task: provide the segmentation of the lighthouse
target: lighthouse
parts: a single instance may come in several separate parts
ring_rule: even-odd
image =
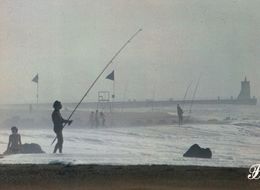
[[[237,99],[240,100],[249,100],[251,99],[250,88],[250,81],[247,81],[247,79],[245,76],[245,80],[241,82],[241,89],[240,94],[239,94]]]

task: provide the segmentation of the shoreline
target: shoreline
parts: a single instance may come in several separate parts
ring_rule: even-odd
[[[19,189],[23,190],[38,189],[80,189],[78,190],[87,189],[102,189],[163,189],[167,190],[170,189],[214,189],[260,189],[260,181],[247,179],[248,172],[249,168],[229,168],[219,167],[197,166],[185,166],[163,165],[129,165],[125,166],[119,165],[63,165],[59,164],[47,165],[19,164],[12,165],[8,164],[0,164],[0,189]]]

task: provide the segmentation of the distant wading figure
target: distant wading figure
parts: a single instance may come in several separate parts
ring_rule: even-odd
[[[100,117],[102,124],[102,126],[105,126],[105,114],[102,112],[100,112]]]
[[[99,125],[99,115],[98,110],[96,110],[95,117],[95,126],[98,127]]]
[[[94,125],[95,120],[94,122],[95,119],[94,116],[94,111],[91,111],[89,119],[90,126],[93,127]]]
[[[183,111],[179,104],[177,106],[177,110],[179,122],[179,125],[182,125],[183,121]]]
[[[61,115],[60,110],[62,107],[62,106],[61,102],[57,101],[56,100],[53,104],[54,111],[53,111],[52,115],[52,119],[54,126],[54,132],[56,133],[57,139],[57,144],[55,146],[53,153],[57,153],[56,152],[59,148],[59,153],[62,153],[63,140],[63,136],[62,132],[63,128],[63,124],[68,123],[69,126],[72,122],[72,120],[67,120],[63,119]]]
[[[14,127],[11,128],[12,134],[9,136],[9,140],[7,148],[6,154],[16,154],[20,152],[22,143],[21,142],[21,137],[19,133],[18,135],[18,128],[14,126]]]

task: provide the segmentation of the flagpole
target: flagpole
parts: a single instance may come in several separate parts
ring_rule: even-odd
[[[110,106],[110,112],[112,112],[113,103],[115,99],[115,83],[114,70],[105,78],[113,81],[112,86],[113,84],[112,89],[112,97],[111,95],[112,98]]]
[[[112,99],[113,97],[113,103],[115,99],[115,78],[113,81],[113,94]]]
[[[115,125],[114,124],[114,108],[115,94],[115,78],[113,78],[113,88],[112,101],[112,105],[110,110],[111,114],[111,126]]]
[[[37,82],[37,96],[36,94],[37,98],[37,105],[38,107],[39,94],[39,79]],[[39,78],[38,72],[37,75]]]
[[[37,72],[37,74],[32,80],[32,82],[38,83],[35,85],[37,85],[36,88],[36,105],[38,105],[38,100],[39,102],[38,98],[39,100],[39,75]]]

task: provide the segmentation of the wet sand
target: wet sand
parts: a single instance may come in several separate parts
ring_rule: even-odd
[[[160,190],[179,189],[183,190],[196,189],[200,189],[204,190],[208,189],[212,190],[219,189],[236,189],[240,190],[255,189],[260,189],[260,181],[251,181],[247,179],[248,172],[248,168],[223,168],[188,166],[178,166],[156,165],[149,166],[147,165],[123,166],[99,165],[79,165],[75,166],[55,165],[0,165],[0,189],[7,190],[39,190],[47,189],[50,190],[54,189],[57,190],[81,190],[85,189],[102,190],[116,190],[120,189],[131,190],[152,190],[156,189]]]

